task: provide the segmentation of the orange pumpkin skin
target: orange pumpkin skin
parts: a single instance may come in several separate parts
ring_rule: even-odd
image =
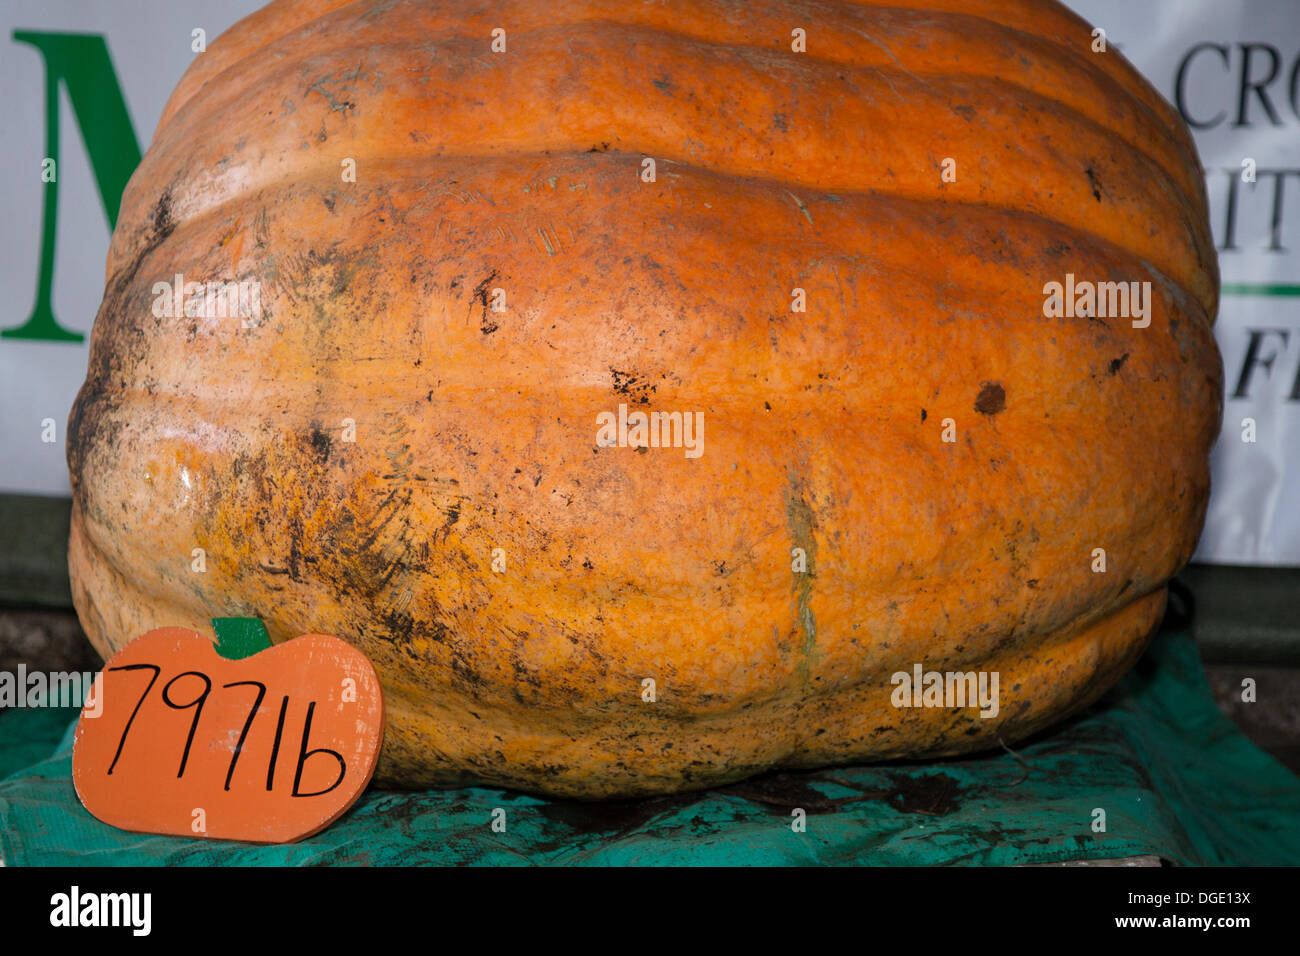
[[[69,560],[80,619],[102,653],[163,621],[198,628],[214,613],[262,617],[277,642],[309,629],[338,634],[367,653],[384,684],[388,728],[376,780],[409,787],[479,782],[588,799],[722,784],[770,768],[953,754],[1019,740],[1094,700],[1134,661],[1163,611],[1167,581],[1190,557],[1202,524],[1222,400],[1222,364],[1211,332],[1219,287],[1200,166],[1182,121],[1116,52],[1092,53],[1089,26],[1047,0],[893,0],[805,9],[787,3],[512,2],[479,16],[451,3],[275,3],[216,41],[183,78],[123,199],[86,378],[69,423],[74,516]],[[262,318],[154,318],[152,285],[180,273],[196,280],[260,280]],[[596,447],[596,416],[618,408],[704,412],[704,451]],[[1044,283],[1078,279],[1152,282],[1151,326],[1114,318],[1045,318]],[[999,712],[892,705],[892,674],[937,670],[999,672]],[[806,30],[807,53],[791,52],[791,29]]]

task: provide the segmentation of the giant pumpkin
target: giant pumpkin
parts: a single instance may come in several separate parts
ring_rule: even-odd
[[[1096,52],[1090,26],[1051,0],[898,0],[801,5],[782,0],[421,2],[277,2],[245,19],[198,56],[167,104],[150,148],[122,198],[86,380],[71,416],[68,455],[75,496],[70,565],[80,620],[103,654],[162,623],[201,629],[212,615],[261,616],[276,642],[309,630],[337,634],[367,653],[383,682],[389,724],[377,780],[406,787],[485,783],[583,799],[708,787],[772,768],[954,754],[1018,741],[1094,700],[1134,661],[1162,614],[1168,580],[1191,556],[1207,505],[1209,450],[1219,428],[1223,372],[1212,333],[1219,286],[1199,162],[1180,118],[1113,48]],[[998,674],[997,715],[966,706],[898,706],[896,675],[924,671]],[[1074,290],[1111,281],[1151,290],[1146,322],[1074,300]],[[221,281],[261,284],[247,322],[198,295]],[[649,448],[638,411],[703,422],[693,454],[669,417]],[[1049,304],[1052,283],[1072,284],[1064,311]]]

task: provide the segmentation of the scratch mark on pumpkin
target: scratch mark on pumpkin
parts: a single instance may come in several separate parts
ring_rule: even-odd
[[[848,317],[841,279],[839,274],[837,265],[833,265],[833,271],[836,279],[838,295],[842,315],[846,320]]]
[[[799,210],[811,225],[814,224],[806,205],[800,198],[787,190],[786,193],[794,202]]]
[[[540,227],[537,232],[541,238],[548,255],[553,256],[557,253],[551,242],[547,234],[545,227]]]
[[[870,67],[889,87],[894,94],[901,100],[905,100],[905,97],[900,93],[886,74],[878,68]]]
[[[898,59],[886,45],[872,36],[860,30],[851,30],[854,32],[878,46],[891,58],[901,71],[926,89],[933,91],[931,87],[921,78],[904,67],[902,63]],[[890,83],[891,89],[894,89],[892,83]],[[889,81],[885,77],[887,84]],[[880,76],[884,77],[883,72]]]
[[[340,112],[346,117],[347,111],[356,109],[355,103],[350,100],[340,100],[328,89],[323,85],[328,81],[334,80],[336,76],[343,81],[340,92],[349,89],[354,82],[361,77],[361,68],[359,64],[352,75],[330,73],[320,79],[308,89],[308,93],[316,92],[325,97],[329,105],[329,112]]]

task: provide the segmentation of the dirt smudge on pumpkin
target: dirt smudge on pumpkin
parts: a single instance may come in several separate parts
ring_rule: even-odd
[[[1109,375],[1116,375],[1129,357],[1129,353],[1125,353],[1117,358],[1112,360],[1109,364],[1108,369]]]
[[[408,643],[411,639],[416,626],[416,622],[413,616],[405,609],[393,608],[380,613],[380,619],[387,629],[390,639],[397,642]]]
[[[138,318],[137,298],[132,287],[144,263],[172,233],[176,226],[173,213],[172,191],[170,186],[162,191],[151,210],[145,235],[139,245],[139,252],[110,278],[94,323],[95,334],[92,338],[85,392],[93,379],[97,387],[108,387],[116,378],[118,387],[125,388],[128,380],[122,374],[122,369],[136,369],[142,365],[148,347]]]
[[[446,545],[447,530],[462,519],[463,502],[459,494],[433,483],[410,481],[404,423],[388,431],[390,473],[349,475],[340,466],[338,445],[319,423],[294,434],[271,431],[239,452],[232,463],[231,479],[219,488],[196,521],[196,542],[207,548],[222,591],[236,590],[266,619],[273,634],[309,631],[319,622],[301,619],[302,607],[279,607],[269,591],[287,576],[341,597],[332,628],[377,658],[377,667],[388,654],[423,660],[433,646],[453,643],[446,614],[431,589],[412,585]],[[442,513],[443,526],[429,527],[421,516]],[[453,685],[466,685],[463,672],[452,677]]]
[[[323,431],[318,423],[313,423],[308,439],[322,463],[327,462],[330,456],[332,445],[332,440],[328,434]]]
[[[1100,202],[1102,198],[1101,188],[1099,180],[1093,168],[1090,166],[1085,170],[1091,189],[1092,193],[1097,201]]]
[[[1005,390],[999,383],[991,382],[985,382],[977,396],[974,407],[978,413],[989,415],[996,415],[1005,409]]]
[[[163,191],[154,205],[151,218],[155,240],[160,241],[170,235],[175,226],[172,216],[172,196],[169,188]]]
[[[656,386],[646,381],[640,376],[636,374],[611,368],[610,373],[612,381],[612,386],[615,392],[628,397],[631,402],[644,405],[650,404],[652,394],[657,390]]]
[[[489,335],[498,330],[500,326],[490,315],[490,305],[488,300],[490,284],[499,276],[498,270],[494,270],[476,286],[471,296],[470,312],[473,310],[473,300],[478,300],[481,306],[480,329],[483,335]]]
[[[176,226],[173,210],[172,186],[161,191],[147,218],[146,233],[135,256],[110,278],[95,320],[86,377],[73,404],[67,426],[66,455],[73,495],[89,517],[105,518],[90,512],[90,500],[80,482],[87,464],[88,451],[100,456],[99,468],[105,473],[116,472],[120,451],[119,437],[124,427],[117,414],[123,403],[123,395],[135,370],[145,365],[149,349],[149,338],[140,324],[139,310],[134,308],[136,279],[144,263],[172,233]]]
[[[81,481],[89,453],[100,457],[99,467],[105,471],[116,471],[116,456],[120,446],[119,437],[124,426],[118,414],[121,404],[120,393],[104,388],[99,380],[88,380],[81,389],[73,405],[67,426],[66,439],[66,456],[72,493],[81,508],[88,511],[90,515],[102,520],[103,516],[90,509],[91,499]]]

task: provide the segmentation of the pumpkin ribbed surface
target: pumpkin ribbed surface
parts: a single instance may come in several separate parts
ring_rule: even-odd
[[[1179,118],[1116,52],[1092,53],[1089,26],[1053,2],[738,3],[520,3],[275,3],[230,29],[185,74],[122,201],[87,376],[69,426],[75,516],[69,558],[79,614],[102,653],[157,625],[201,628],[212,615],[261,616],[276,641],[307,631],[338,634],[368,654],[384,683],[388,726],[377,779],[406,786],[485,782],[580,798],[663,792],[729,781],[770,767],[956,753],[1020,739],[1098,697],[1136,657],[1163,609],[1166,581],[1189,559],[1204,516],[1223,379],[1211,328],[1219,287],[1200,165]],[[1150,327],[1121,318],[1044,317],[1044,283],[1078,278],[1152,283]],[[174,277],[261,282],[260,320],[153,315],[154,285]],[[893,707],[892,674],[924,668],[999,673],[999,709]],[[703,413],[703,449],[598,447],[596,417],[618,409]],[[792,29],[807,31],[807,53],[791,52]]]

